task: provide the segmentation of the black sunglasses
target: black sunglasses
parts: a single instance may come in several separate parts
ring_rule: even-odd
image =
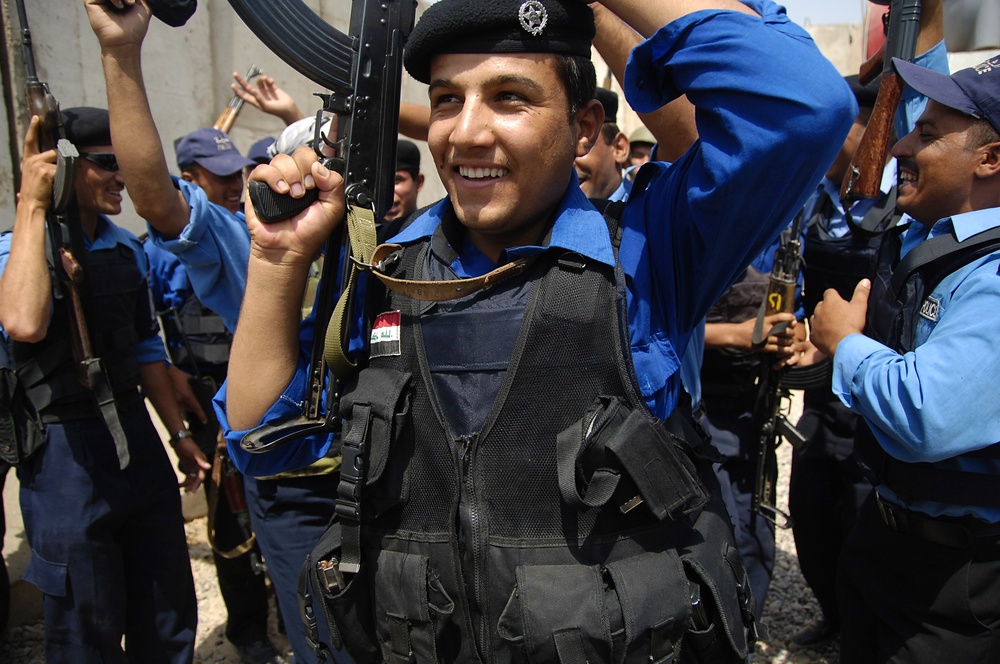
[[[94,164],[104,170],[112,172],[117,172],[119,168],[116,155],[112,153],[97,153],[79,152],[80,157]]]

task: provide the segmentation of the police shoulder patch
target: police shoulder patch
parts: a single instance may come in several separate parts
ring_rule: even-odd
[[[939,317],[940,309],[940,300],[936,298],[928,296],[923,303],[919,312],[920,316],[933,322],[937,322]]]

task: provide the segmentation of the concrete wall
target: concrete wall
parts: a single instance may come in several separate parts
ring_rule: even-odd
[[[307,116],[319,109],[319,100],[311,95],[321,90],[277,58],[242,23],[226,0],[202,0],[195,15],[182,28],[171,28],[154,19],[143,47],[144,79],[168,162],[175,171],[173,140],[201,126],[211,126],[233,96],[230,87],[232,71],[244,73],[254,62],[290,93]],[[92,32],[81,0],[25,0],[40,81],[45,81],[63,107],[83,105],[106,106],[106,94],[97,40]],[[13,216],[17,159],[11,152],[18,153],[28,117],[23,102],[23,68],[16,8],[11,0],[2,0],[3,28],[10,60],[3,82],[13,96],[13,124],[6,106],[2,109],[8,130],[0,135],[0,229],[10,228]],[[235,143],[244,152],[259,138],[280,133],[282,122],[245,105],[231,134]],[[340,30],[347,30],[351,4],[350,0],[305,0],[308,6]],[[430,175],[419,201],[429,203],[444,194],[440,184],[428,168],[432,163],[424,145],[423,170]],[[405,76],[403,100],[426,104],[426,87]],[[144,232],[144,225],[128,208],[118,220],[133,232]],[[420,0],[420,11],[427,4]]]

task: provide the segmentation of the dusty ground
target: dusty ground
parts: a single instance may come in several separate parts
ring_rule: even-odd
[[[763,618],[770,629],[771,642],[762,646],[754,660],[755,664],[835,664],[839,662],[838,647],[834,645],[818,650],[790,651],[787,646],[792,636],[810,622],[818,613],[818,607],[799,572],[791,531],[779,530],[777,537],[778,552],[775,573]],[[239,660],[234,649],[224,638],[225,609],[220,596],[207,542],[205,517],[201,516],[189,522],[186,528],[199,604],[199,626],[197,634],[196,663],[236,664]],[[42,645],[42,623],[39,619],[25,625],[8,629],[0,638],[0,662],[7,664],[41,664],[44,660]],[[783,444],[779,449],[780,476],[782,480],[779,484],[779,505],[787,505],[787,482],[790,460],[790,447]],[[278,630],[273,610],[269,633],[276,645],[286,649],[287,642]],[[187,512],[197,514],[197,503],[188,501]],[[799,413],[793,413],[790,418],[795,422]]]

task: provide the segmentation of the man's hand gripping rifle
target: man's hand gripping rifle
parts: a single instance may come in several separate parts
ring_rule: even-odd
[[[758,432],[759,439],[752,507],[756,513],[782,527],[791,527],[791,517],[776,506],[777,461],[776,448],[782,437],[798,450],[806,441],[788,419],[782,407],[790,395],[787,387],[782,384],[784,369],[775,369],[770,358],[766,357],[761,362],[753,415],[754,431]],[[767,337],[784,331],[788,324],[782,321],[764,333],[764,317],[778,313],[795,313],[796,288],[801,266],[801,227],[803,215],[799,214],[792,225],[783,232],[781,244],[776,251],[767,293],[759,311],[752,341],[756,347],[766,343]]]
[[[25,67],[26,95],[30,114],[41,119],[38,148],[40,152],[56,149],[58,154],[57,169],[53,186],[53,200],[47,214],[48,251],[52,252],[48,261],[56,295],[67,302],[71,341],[80,383],[93,392],[105,423],[114,439],[121,469],[129,464],[128,444],[121,425],[109,379],[100,358],[94,355],[86,320],[87,305],[91,300],[82,262],[85,258],[83,232],[76,214],[75,183],[79,151],[66,137],[58,102],[45,82],[40,81],[37,74],[24,0],[17,0],[16,4],[21,30],[22,53]]]
[[[316,330],[328,330],[326,337],[316,334],[310,356],[309,391],[302,415],[293,419],[262,426],[246,435],[240,444],[249,452],[263,452],[301,437],[338,430],[340,416],[338,407],[340,382],[354,370],[344,352],[349,338],[350,296],[358,264],[367,264],[375,247],[375,220],[382,217],[391,206],[393,195],[403,47],[415,21],[416,0],[354,0],[349,35],[337,31],[297,0],[229,0],[240,17],[268,47],[299,72],[330,91],[320,95],[324,107],[318,112],[313,149],[322,157],[325,148],[335,148],[337,157],[325,159],[324,165],[344,175],[349,218],[343,239],[331,236],[325,247],[326,256],[316,300]],[[272,191],[265,183],[251,181],[249,195],[259,218],[270,223],[294,216],[315,201],[319,191],[314,189],[298,200]],[[334,313],[330,313],[342,241],[346,242],[345,263],[340,274],[342,296]],[[335,114],[339,120],[336,140],[320,134],[325,115]],[[325,417],[323,413],[323,385],[328,366],[333,376],[327,389]]]

